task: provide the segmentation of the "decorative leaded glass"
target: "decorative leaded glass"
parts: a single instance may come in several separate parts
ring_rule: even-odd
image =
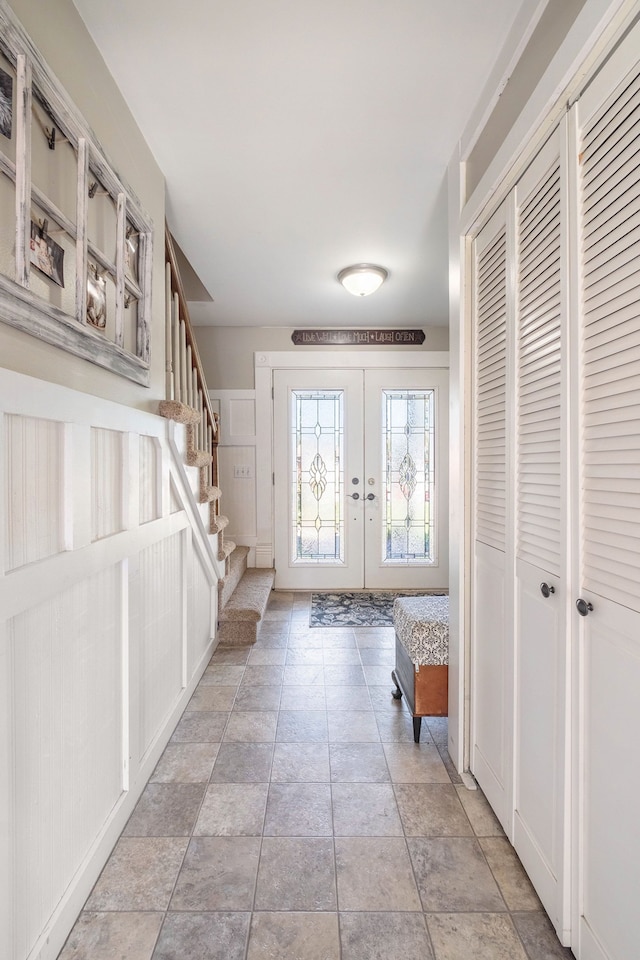
[[[344,493],[343,460],[343,410],[344,392],[340,390],[319,391],[293,390],[292,395],[292,496],[291,500],[292,556],[295,561],[301,563],[344,562],[344,519],[342,506]]]
[[[434,389],[424,390],[383,390],[382,442],[383,446],[383,543],[382,558],[384,562],[429,563],[434,562],[434,393]]]

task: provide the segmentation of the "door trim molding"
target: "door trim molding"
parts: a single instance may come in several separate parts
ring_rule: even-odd
[[[311,350],[254,352],[254,367],[256,407],[256,482],[257,522],[256,566],[270,567],[275,563],[274,541],[273,434],[273,405],[272,390],[274,369],[371,369],[392,367],[399,368],[434,367],[449,369],[449,351],[367,350],[353,350],[342,348],[331,350]]]

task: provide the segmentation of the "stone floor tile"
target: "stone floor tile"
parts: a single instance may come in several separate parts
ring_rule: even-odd
[[[231,712],[223,738],[223,742],[243,742],[247,743],[258,742],[274,742],[278,716],[277,711],[254,710],[250,711],[243,711],[236,708]]]
[[[251,649],[249,646],[218,646],[214,652],[209,665],[220,664],[226,664],[237,665],[246,663]]]
[[[224,742],[220,747],[211,776],[211,782],[230,782],[234,783],[251,782],[268,782],[270,777],[273,749],[273,743],[242,743]]]
[[[205,790],[205,783],[190,784],[182,783],[150,783],[144,790],[122,834],[126,837],[174,837],[189,836],[192,831]]]
[[[326,629],[323,632],[322,645],[325,650],[334,649],[341,649],[356,648],[355,636],[353,630],[349,628],[331,628],[330,630]]]
[[[258,837],[198,837],[191,840],[172,896],[170,909],[181,911],[249,911],[252,907],[261,841]]]
[[[279,609],[277,608],[271,608],[264,611],[263,620],[266,622],[288,622],[290,618],[291,612],[290,608]]]
[[[293,665],[322,666],[324,661],[323,658],[323,651],[321,646],[308,648],[295,646],[290,646],[286,652],[286,665]]]
[[[477,837],[504,836],[504,832],[498,820],[481,790],[470,790],[463,785],[456,785],[455,789]]]
[[[329,665],[325,665],[323,669],[324,675],[324,681],[327,686],[365,686],[365,676],[361,665],[349,665],[345,664]]]
[[[262,844],[258,873],[254,909],[258,911],[330,911],[336,909],[336,886],[333,841],[329,838],[273,838],[265,837]]]
[[[153,960],[244,960],[250,922],[250,913],[229,912],[189,913],[169,912],[163,925],[156,949],[153,955]],[[135,960],[127,956],[125,960]]]
[[[229,711],[210,712],[197,711],[193,712],[184,712],[171,738],[171,743],[204,742],[220,742],[229,716]]]
[[[262,836],[268,789],[268,783],[215,783],[208,786],[195,826],[194,835],[199,836]]]
[[[544,912],[517,913],[512,914],[512,919],[526,950],[529,960],[574,960],[574,956],[570,949],[562,946],[550,920]]]
[[[507,910],[498,887],[489,869],[477,840],[464,838],[408,838],[407,843],[424,911],[430,912],[497,912]]]
[[[378,960],[400,958],[404,960],[434,960],[434,955],[426,928],[425,919],[422,913],[360,912],[358,913],[340,913],[339,918],[342,952],[342,960]]]
[[[334,783],[331,788],[333,809],[334,835],[345,837],[367,836],[382,837],[404,835],[392,786],[388,783]]]
[[[283,686],[280,707],[281,710],[295,710],[314,711],[326,709],[326,703],[324,686],[318,686],[314,687],[306,686],[292,686]]]
[[[281,685],[251,685],[247,686],[240,686],[237,693],[234,705],[234,709],[241,710],[278,710],[280,705],[282,689]]]
[[[313,743],[279,742],[275,744],[271,777],[272,782],[329,782],[330,769],[329,764],[329,749],[327,743]]]
[[[219,749],[219,743],[198,743],[169,743],[166,748],[151,777],[149,782],[180,783],[196,783],[208,781]]]
[[[392,714],[407,717],[411,720],[411,715],[405,706],[403,700],[395,700],[392,695],[395,686],[391,678],[391,671],[389,668],[388,675],[388,682],[380,685],[368,685],[370,695],[373,706],[376,711],[385,711]]]
[[[383,666],[387,668],[387,672],[384,682],[386,683],[395,664],[395,652],[392,648],[386,647],[363,647],[359,646],[359,653],[363,666]]]
[[[206,685],[199,684],[189,702],[188,707],[188,711],[228,711],[232,708],[238,687],[234,686],[224,686],[205,684]]]
[[[382,665],[365,665],[363,668],[365,677],[367,684],[382,686],[390,681],[390,667],[386,664]]]
[[[480,845],[509,910],[514,911],[538,911],[542,910],[542,905],[512,846],[505,837],[480,838]]]
[[[470,913],[436,914],[426,918],[437,960],[466,960],[471,957],[475,960],[528,960],[509,916],[504,914]]]
[[[276,733],[276,742],[328,742],[328,724],[326,711],[310,711],[306,712],[299,710],[289,711],[280,709]]]
[[[286,649],[288,645],[288,624],[267,624],[263,623],[260,629],[260,633],[257,641],[255,645],[255,649]],[[269,627],[275,628],[269,631]]]
[[[384,743],[383,745],[392,781],[398,783],[450,782],[450,779],[435,746],[431,743],[408,744],[404,743]]]
[[[393,743],[414,743],[413,726],[411,716],[406,713],[393,713],[376,710],[375,715],[380,737],[382,742]],[[426,743],[430,742],[430,738],[421,734],[420,743]]]
[[[338,899],[339,911],[385,911],[418,912],[421,907],[412,869],[404,839],[396,838],[335,838]]]
[[[372,706],[370,697],[366,685],[353,686],[349,685],[337,685],[339,686],[325,685],[326,708],[330,711],[358,711],[363,710],[372,711]]]
[[[389,782],[390,778],[383,749],[380,743],[331,743],[330,750],[331,782]]]
[[[453,785],[437,783],[421,783],[417,784],[395,784],[395,796],[406,836],[422,837],[473,836],[473,831]]]
[[[361,664],[360,654],[356,646],[334,648],[332,647],[323,648],[323,661],[325,666],[347,665],[360,666]]]
[[[241,682],[245,669],[245,665],[236,665],[211,663],[205,671],[200,681],[202,685],[213,685],[230,686],[237,685]]]
[[[282,683],[284,667],[281,665],[256,665],[248,664],[245,669],[242,681],[242,686],[257,685],[278,685]]]
[[[117,844],[85,905],[87,911],[159,911],[166,910],[188,843],[187,838],[128,838],[122,837]]]
[[[87,912],[81,913],[69,936],[63,949],[59,955],[58,960],[111,960],[123,958],[127,960],[150,960],[152,955],[164,916],[162,912],[126,912],[118,911],[105,913]]]
[[[310,783],[271,783],[269,790],[265,823],[264,836],[279,836],[298,837],[315,836],[332,836],[332,818],[330,784]]]
[[[357,644],[359,648],[395,648],[395,631],[393,626],[387,627],[368,627],[358,628],[356,636],[357,638]]]
[[[250,651],[247,663],[252,666],[261,665],[282,665],[286,662],[287,651],[287,647],[276,648],[270,647],[254,646]]]
[[[330,742],[350,743],[359,742],[379,742],[380,738],[373,711],[332,711],[328,713],[329,735]]]
[[[254,913],[251,924],[247,960],[310,960],[340,960],[340,948],[337,913]]]
[[[289,663],[284,667],[283,681],[283,685],[306,686],[324,683],[322,665],[296,664]]]

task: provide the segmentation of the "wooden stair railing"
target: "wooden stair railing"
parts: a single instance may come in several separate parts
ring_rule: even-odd
[[[220,514],[220,499],[218,457],[219,429],[218,417],[211,406],[202,365],[190,318],[171,235],[165,223],[165,339],[166,361],[166,399],[160,403],[160,415],[187,425],[187,464],[200,468],[199,497],[201,503],[209,503],[209,533],[218,534],[218,560],[225,561],[236,545],[230,542],[225,543],[223,531],[229,521]]]

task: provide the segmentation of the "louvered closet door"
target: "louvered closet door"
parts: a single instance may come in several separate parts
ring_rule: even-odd
[[[511,667],[513,656],[508,644],[506,597],[506,552],[508,519],[507,406],[507,292],[505,211],[501,207],[476,238],[474,253],[474,345],[475,363],[474,418],[474,563],[472,608],[473,650],[473,710],[471,768],[503,825],[508,829],[512,810],[511,791],[512,706],[513,702]]]
[[[568,775],[565,731],[567,668],[567,645],[565,625],[565,564],[566,512],[563,459],[566,382],[566,273],[562,254],[565,223],[564,180],[561,185],[560,142],[564,129],[553,136],[520,180],[516,189],[517,271],[516,310],[516,496],[516,548],[515,609],[516,613],[515,770],[514,845],[559,933],[569,928],[568,905],[564,884],[565,786]]]
[[[574,614],[581,627],[578,645],[580,664],[577,800],[576,813],[579,818],[579,940],[577,951],[580,960],[624,960],[640,956],[638,909],[640,902],[640,764],[637,741],[640,730],[640,119],[640,33],[637,27],[580,99],[573,113],[578,126],[580,217],[583,281],[580,357],[581,471],[575,494],[582,490],[581,521],[576,546],[581,545],[581,562],[577,577],[580,598],[594,606],[584,619]]]

